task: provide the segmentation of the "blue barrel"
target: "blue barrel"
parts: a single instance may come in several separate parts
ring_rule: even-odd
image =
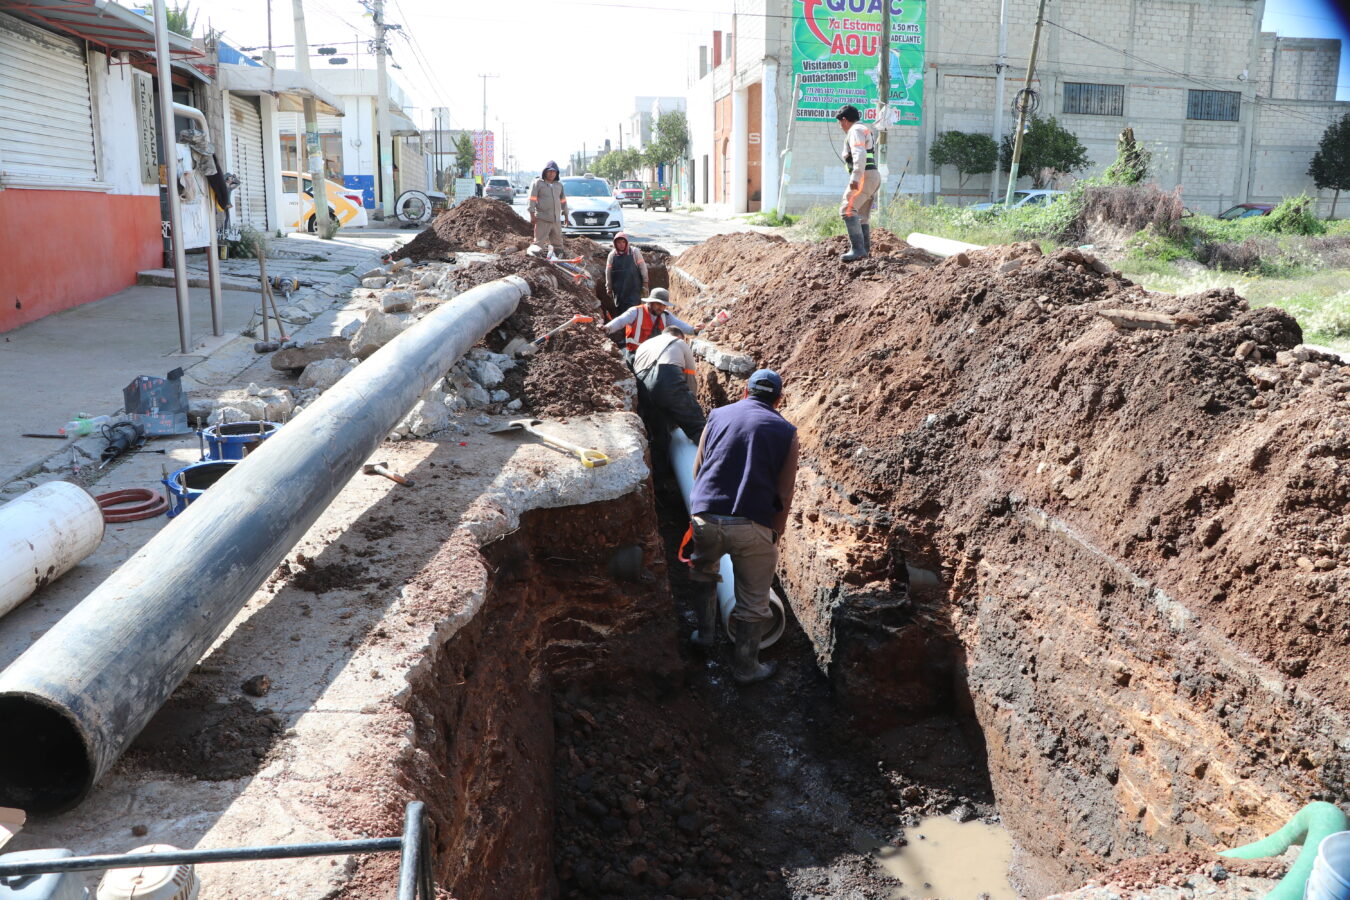
[[[274,434],[281,426],[277,423],[258,421],[251,421],[213,425],[200,432],[207,444],[207,449],[203,456],[203,460],[239,460],[244,458],[262,441]]]
[[[182,513],[188,505],[228,472],[239,460],[210,460],[191,464],[176,471],[164,481],[172,499],[172,504],[166,515],[170,518]]]

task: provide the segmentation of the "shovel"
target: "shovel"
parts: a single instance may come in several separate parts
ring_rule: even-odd
[[[593,317],[582,315],[574,315],[571,319],[551,330],[545,334],[535,339],[531,342],[534,347],[540,348],[554,336],[573,325],[590,323],[594,321]]]
[[[502,433],[519,430],[527,431],[546,443],[577,456],[585,467],[594,468],[606,465],[609,461],[608,457],[598,450],[585,448],[540,431],[536,426],[542,424],[542,420],[534,419],[521,419],[511,421],[504,425],[489,429],[489,433]]]

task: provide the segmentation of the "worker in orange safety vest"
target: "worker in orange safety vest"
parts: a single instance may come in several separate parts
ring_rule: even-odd
[[[643,342],[661,333],[666,327],[675,326],[690,335],[697,334],[702,327],[693,326],[681,320],[668,311],[669,293],[665,288],[655,288],[640,304],[629,309],[606,324],[604,329],[611,335],[625,334],[624,356],[631,366],[638,347]]]

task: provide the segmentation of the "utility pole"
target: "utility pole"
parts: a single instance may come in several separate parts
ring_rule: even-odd
[[[997,147],[1002,141],[1003,115],[1005,100],[1005,79],[1007,40],[1007,0],[1000,0],[1000,17],[997,61],[996,66],[996,104],[994,114],[994,130],[993,137]],[[997,202],[1000,176],[996,153],[990,196],[990,202]]]
[[[380,201],[378,220],[393,217],[394,195],[391,124],[389,118],[389,102],[388,79],[386,67],[387,47],[386,35],[388,28],[384,20],[384,0],[372,0],[369,7],[375,26],[375,50],[377,61],[377,97],[376,124],[378,135],[378,169]]]
[[[1037,54],[1044,18],[1046,0],[1040,0],[1024,88],[1018,95],[1017,101],[1018,115],[1015,139],[1004,206],[1010,209],[1018,175],[1027,117],[1031,104],[1031,88],[1033,81]]]
[[[497,78],[501,76],[495,74],[480,74],[479,76],[483,81],[483,96],[482,119],[482,132],[487,133],[487,80],[490,78]]]
[[[315,231],[323,240],[331,237],[326,177],[318,128],[316,101],[307,95],[303,100],[303,113],[305,124],[305,145],[314,203]],[[310,69],[303,0],[293,0],[296,67],[307,78],[310,74]],[[299,147],[297,147],[297,169],[299,169]],[[306,227],[302,220],[297,226]]]
[[[881,38],[879,47],[880,65],[878,89],[878,114],[877,159],[882,188],[877,193],[878,209],[883,205],[886,194],[888,134],[887,129],[889,116],[890,82],[889,62],[890,58],[891,26],[891,0],[882,0]]]

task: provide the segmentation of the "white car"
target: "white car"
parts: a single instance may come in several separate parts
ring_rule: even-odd
[[[280,214],[287,227],[299,230],[301,218],[305,223],[306,230],[312,233],[316,227],[311,177],[308,172],[302,175],[305,192],[301,216],[297,220],[297,173],[292,171],[282,171],[283,186],[280,201]],[[362,191],[347,188],[336,182],[325,179],[330,213],[345,229],[368,226],[368,216],[363,204],[364,198]]]
[[[609,182],[602,178],[587,174],[582,176],[566,177],[562,179],[568,210],[568,218],[563,227],[564,234],[597,233],[616,234],[624,229],[622,208]]]
[[[1064,191],[1035,189],[1037,190],[1019,190],[1014,192],[1012,204],[1010,208],[1015,209],[1025,207],[1047,205],[1057,197],[1064,194]],[[1004,207],[1004,202],[994,203],[985,202],[966,207],[972,210],[989,210]]]

